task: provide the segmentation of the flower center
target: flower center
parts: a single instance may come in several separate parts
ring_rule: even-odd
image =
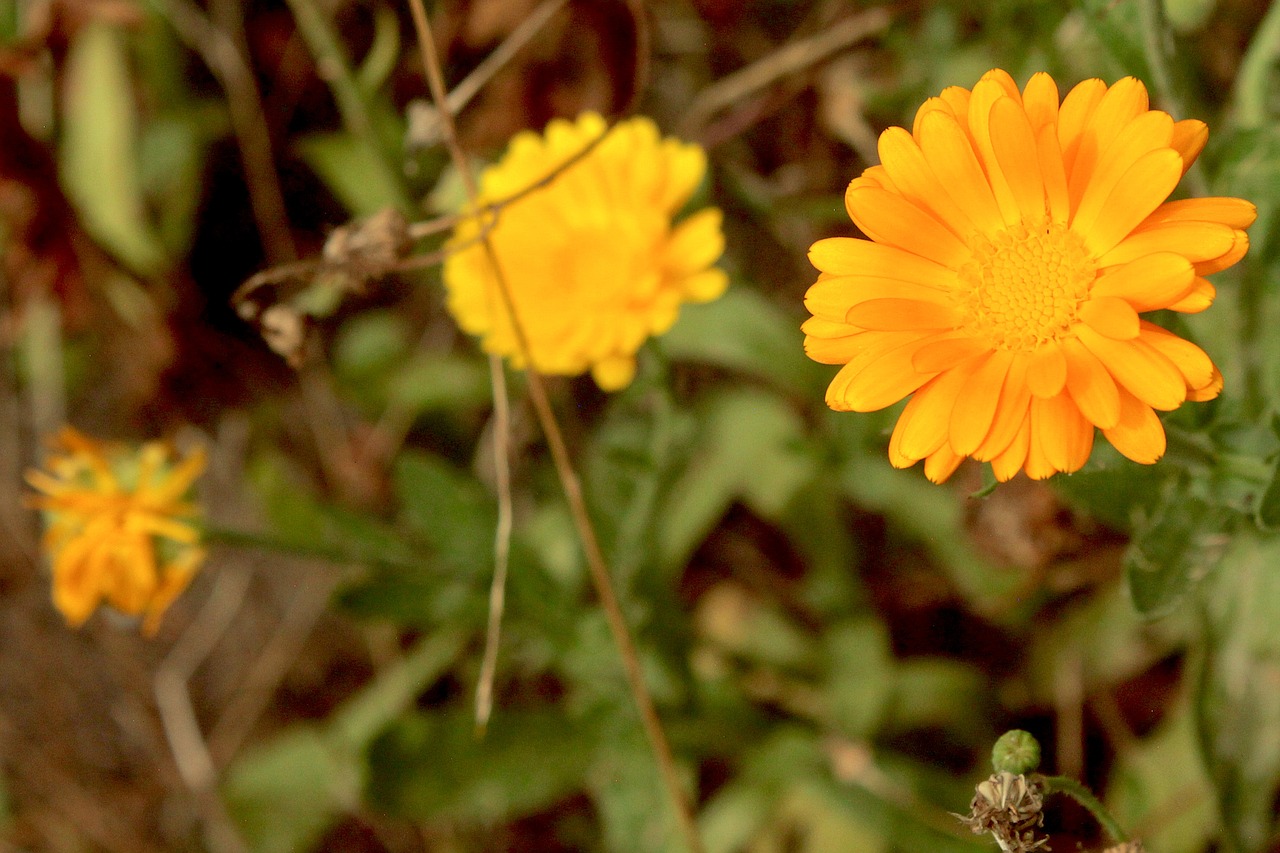
[[[1030,352],[1046,342],[1058,340],[1076,322],[1078,309],[1087,296],[1096,275],[1096,265],[1080,238],[1064,226],[1050,221],[1028,224],[1023,223],[992,235],[976,235],[970,242],[974,257],[958,271],[961,284],[958,294],[959,307],[966,317],[966,327],[978,337],[1007,350]]]

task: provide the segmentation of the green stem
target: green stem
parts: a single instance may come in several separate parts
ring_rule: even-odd
[[[1090,812],[1114,843],[1123,844],[1129,840],[1127,835],[1115,819],[1091,791],[1081,783],[1072,778],[1064,776],[1039,776],[1038,779],[1046,794],[1062,793],[1071,797]]]
[[[1166,36],[1168,32],[1163,15],[1162,0],[1139,0],[1137,6],[1141,22],[1142,48],[1152,77],[1151,82],[1166,109],[1177,118],[1186,118],[1182,88],[1175,79],[1166,52]],[[1208,194],[1208,183],[1198,162],[1189,170],[1186,179],[1194,196],[1204,196]]]
[[[236,548],[243,548],[280,553],[295,557],[315,559],[337,564],[369,566],[379,568],[402,569],[422,569],[422,562],[403,557],[389,556],[384,553],[373,553],[337,544],[300,542],[266,534],[205,524],[200,528],[204,541]]]

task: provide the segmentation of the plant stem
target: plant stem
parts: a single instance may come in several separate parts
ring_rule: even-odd
[[[1240,129],[1255,129],[1263,126],[1269,119],[1267,105],[1271,90],[1268,80],[1280,51],[1280,4],[1273,3],[1257,28],[1240,64],[1232,96],[1235,122]]]
[[[594,527],[588,514],[581,486],[541,377],[534,369],[527,338],[515,310],[510,291],[491,240],[486,233],[483,243],[503,307],[507,314],[526,364],[530,397],[553,458],[554,464],[582,545],[592,582],[623,662],[625,675],[687,847],[690,853],[703,853],[704,849],[691,808],[684,795],[674,757],[646,683],[638,653],[620,606]],[[459,147],[429,20],[421,0],[410,0],[410,7],[418,36],[428,83],[441,120],[444,139],[465,186],[471,205],[477,206],[479,193],[464,154]]]
[[[1038,776],[1046,794],[1061,793],[1068,795],[1089,811],[1115,844],[1123,844],[1129,840],[1126,833],[1097,797],[1083,784],[1072,778],[1064,776]]]

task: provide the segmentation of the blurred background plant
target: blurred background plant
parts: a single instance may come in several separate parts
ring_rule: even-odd
[[[729,291],[718,302],[686,307],[674,329],[643,347],[631,386],[606,396],[587,377],[548,384],[655,697],[711,851],[975,851],[993,848],[950,816],[970,801],[996,734],[1015,725],[1039,736],[1048,770],[1088,782],[1132,835],[1164,853],[1279,850],[1280,717],[1279,420],[1275,213],[1280,194],[1280,134],[1272,83],[1280,46],[1280,5],[1204,0],[896,4],[695,0],[470,1],[429,5],[449,86],[469,97],[457,114],[462,146],[479,163],[495,159],[514,133],[589,109],[615,116],[631,108],[708,152],[709,174],[691,204],[723,209]],[[464,200],[432,113],[407,7],[385,3],[0,0],[0,241],[0,418],[0,746],[5,844],[35,850],[678,850],[678,834],[519,374],[512,374],[513,546],[492,720],[478,739],[473,709],[493,566],[495,433],[486,360],[446,314],[438,266],[383,272],[314,264],[337,227],[391,208],[422,224]],[[1208,350],[1227,377],[1222,398],[1165,417],[1171,451],[1157,467],[1138,467],[1099,447],[1083,472],[1042,485],[1020,478],[983,496],[980,470],[964,466],[944,488],[889,466],[883,450],[896,413],[832,414],[821,401],[831,371],[804,358],[799,326],[813,240],[853,233],[841,200],[846,182],[876,160],[875,137],[948,84],[970,86],[990,67],[1059,79],[1141,77],[1159,107],[1210,123],[1210,144],[1183,189],[1252,199],[1260,209],[1246,261],[1217,278],[1218,304],[1173,326]],[[38,461],[39,438],[68,423],[113,439],[164,436],[209,447],[200,500],[211,525],[255,532],[217,549],[150,642],[106,613],[71,632],[50,606],[35,515],[22,507],[22,471]],[[1044,824],[1057,850],[1107,845],[1088,813],[1053,799]],[[233,291],[264,268],[242,311],[297,353],[295,373],[230,306]],[[423,233],[415,249],[429,257],[446,236]]]

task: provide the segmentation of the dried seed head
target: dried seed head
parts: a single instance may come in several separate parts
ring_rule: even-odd
[[[1048,837],[1037,838],[1037,831],[1043,824],[1043,794],[1038,785],[1023,775],[1004,771],[993,775],[977,786],[969,816],[957,816],[976,834],[990,833],[1006,853],[1027,853],[1034,850],[1047,849]]]
[[[1131,841],[1105,849],[1104,853],[1146,853],[1146,850],[1140,841]]]

